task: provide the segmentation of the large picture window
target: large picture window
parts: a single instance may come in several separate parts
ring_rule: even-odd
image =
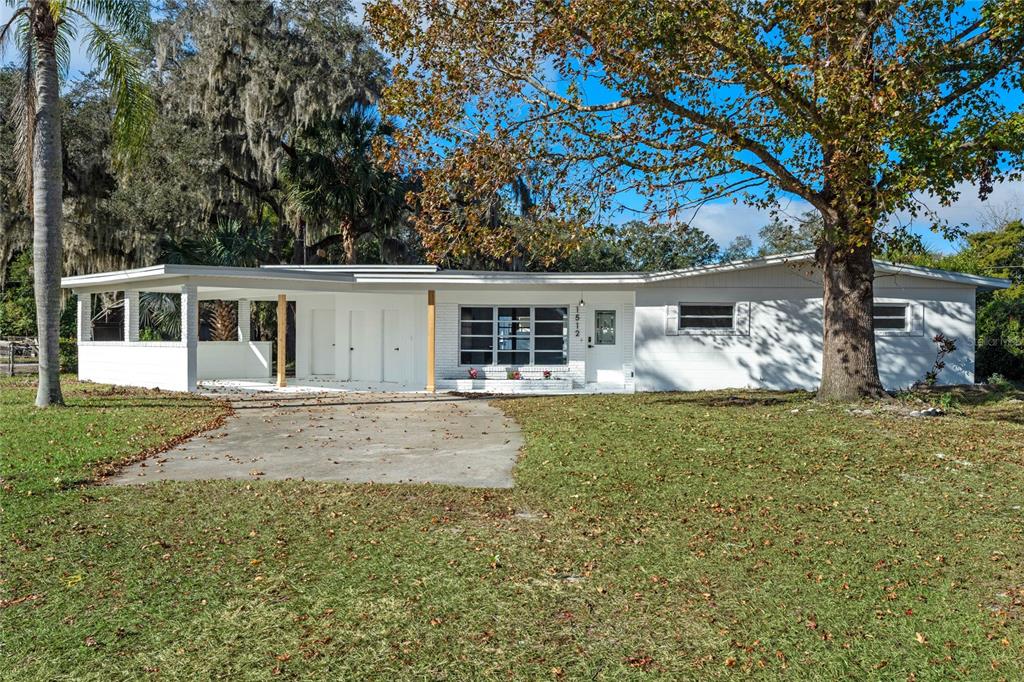
[[[568,307],[514,306],[468,306],[460,308],[460,365],[567,365],[567,331]]]

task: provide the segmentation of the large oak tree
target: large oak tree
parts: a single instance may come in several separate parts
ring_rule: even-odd
[[[824,345],[820,398],[842,400],[881,393],[874,346],[872,248],[884,240],[888,215],[915,209],[923,192],[951,200],[962,182],[979,182],[983,192],[1019,162],[1024,119],[1001,103],[1003,90],[1020,87],[1024,34],[1024,4],[1018,0],[693,0],[379,0],[367,10],[378,39],[400,60],[386,100],[388,112],[408,121],[402,146],[425,169],[422,203],[428,220],[431,206],[444,206],[445,185],[454,177],[491,193],[529,165],[545,164],[560,191],[560,210],[572,216],[611,207],[625,191],[647,197],[649,211],[668,216],[719,197],[734,196],[767,207],[789,196],[807,201],[822,217],[816,257],[823,273]]]

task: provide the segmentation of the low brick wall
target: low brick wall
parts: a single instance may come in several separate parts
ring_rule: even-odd
[[[462,391],[476,391],[492,393],[545,393],[552,392],[559,393],[573,391],[573,383],[571,379],[561,379],[557,378],[545,379],[472,379],[466,378],[464,379],[447,379],[439,380],[437,385],[438,389]]]

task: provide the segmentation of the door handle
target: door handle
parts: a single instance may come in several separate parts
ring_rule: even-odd
[[[396,351],[399,351],[399,347],[396,347],[392,350]]]
[[[349,349],[350,351],[354,351],[354,347],[351,347],[350,345]]]

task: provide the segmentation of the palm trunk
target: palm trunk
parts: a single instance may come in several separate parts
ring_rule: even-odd
[[[878,375],[873,322],[873,288],[874,270],[870,245],[861,246],[851,250],[826,244],[818,249],[817,260],[823,272],[824,286],[823,296],[824,312],[822,371],[818,400],[848,402],[865,397],[875,397],[885,394]]]
[[[38,407],[63,404],[59,371],[60,282],[62,267],[61,223],[62,219],[62,159],[60,99],[57,61],[54,48],[56,28],[48,14],[36,16],[33,22],[37,40],[35,54],[36,113],[32,149],[33,183],[33,234],[34,286],[39,346],[38,388],[36,402]]]
[[[293,230],[293,242],[292,265],[305,265],[307,252],[306,243],[306,226],[301,214],[296,214],[293,220],[292,228]]]
[[[342,220],[340,227],[342,238],[342,244],[345,260],[345,264],[352,265],[357,264],[358,259],[357,254],[356,233],[354,227],[350,221]]]

